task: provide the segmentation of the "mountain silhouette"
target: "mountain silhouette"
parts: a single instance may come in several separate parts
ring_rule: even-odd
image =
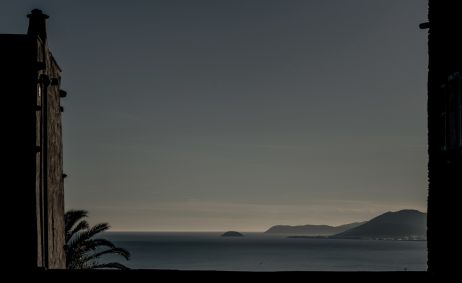
[[[325,236],[337,234],[353,228],[361,225],[366,222],[356,222],[352,223],[338,226],[318,225],[302,225],[298,226],[280,225],[273,226],[263,233],[272,234],[279,234],[296,235]]]
[[[366,239],[388,238],[399,239],[397,238],[407,239],[405,238],[414,239],[425,239],[426,235],[427,225],[426,227],[427,214],[416,210],[402,210],[395,212],[387,212],[374,218],[367,222],[361,225],[332,236],[332,238]]]

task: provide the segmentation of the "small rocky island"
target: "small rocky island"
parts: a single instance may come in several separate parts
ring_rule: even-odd
[[[244,235],[238,232],[234,231],[228,231],[221,235],[223,237],[243,237]]]

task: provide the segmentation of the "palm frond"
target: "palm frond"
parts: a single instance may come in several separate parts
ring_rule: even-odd
[[[88,211],[84,210],[70,210],[66,212],[64,217],[65,219],[65,233],[67,234],[72,230],[73,226],[83,218],[87,217],[88,215]]]
[[[128,261],[130,257],[130,253],[125,249],[116,247],[111,241],[99,238],[97,239],[92,238],[99,233],[103,232],[109,229],[110,227],[108,223],[101,223],[91,227],[89,226],[88,222],[81,219],[87,217],[88,212],[84,210],[71,210],[65,213],[65,237],[66,243],[65,247],[66,257],[66,267],[69,269],[85,269],[106,268],[127,269],[129,268],[117,262],[113,262],[102,264],[97,263],[97,259],[106,254],[116,254],[122,256]],[[100,247],[106,247],[107,249],[101,250]]]
[[[90,239],[95,235],[101,232],[105,231],[111,227],[106,223],[101,223],[89,228],[91,229],[84,230],[79,233],[72,239],[68,245],[69,249],[74,249],[78,247],[84,246],[89,244],[88,241]],[[105,242],[103,240],[103,246]]]
[[[89,228],[89,225],[87,221],[83,220],[81,220],[72,230],[68,231],[65,236],[66,236],[66,242],[70,242],[68,241],[75,236],[77,233],[81,232]]]
[[[69,264],[72,265],[79,264],[89,261],[86,259],[88,254],[94,251],[98,248],[103,246],[113,249],[117,247],[114,244],[108,240],[104,239],[85,239],[83,240],[78,236],[69,246],[66,251],[66,257],[70,260]],[[120,250],[115,250],[118,252]]]
[[[85,261],[90,261],[95,260],[104,255],[109,254],[117,254],[123,257],[127,260],[131,259],[130,258],[130,254],[126,249],[115,247],[114,247],[103,251],[95,253],[85,258]]]
[[[89,267],[92,269],[107,268],[113,268],[122,270],[126,270],[130,269],[130,268],[122,264],[115,262],[111,262],[109,263],[99,264],[95,264]]]
[[[100,223],[92,227],[86,231],[84,232],[89,234],[86,236],[89,238],[90,238],[97,234],[105,231],[109,229],[110,227],[111,226],[107,223]]]
[[[104,239],[90,239],[86,241],[85,241],[83,245],[81,246],[85,247],[82,249],[86,252],[87,251],[97,250],[96,249],[103,246],[111,248],[115,248],[115,246],[111,241]]]

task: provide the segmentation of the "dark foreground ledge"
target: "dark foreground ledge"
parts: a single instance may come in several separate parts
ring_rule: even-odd
[[[129,270],[125,271],[113,270],[37,270],[32,272],[22,271],[18,271],[15,277],[19,279],[25,276],[31,276],[40,282],[42,279],[46,282],[80,282],[100,280],[103,282],[111,282],[111,280],[130,282],[130,283],[148,279],[154,281],[152,282],[166,279],[175,281],[184,279],[190,282],[202,282],[210,280],[212,282],[233,280],[258,280],[258,282],[264,282],[267,280],[273,282],[295,282],[299,282],[300,279],[306,282],[332,282],[329,280],[341,280],[339,282],[402,282],[440,282],[448,276],[438,276],[434,274],[426,272],[414,272],[410,271],[406,272],[238,272],[216,271],[186,271],[164,270]],[[314,280],[323,280],[321,281],[312,281]]]

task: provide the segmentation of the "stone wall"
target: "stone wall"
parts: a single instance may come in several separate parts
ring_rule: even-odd
[[[64,195],[63,172],[62,131],[60,97],[60,81],[61,71],[48,48],[40,39],[37,39],[37,61],[43,63],[43,69],[38,71],[38,77],[40,82],[37,86],[37,104],[40,105],[42,110],[37,115],[39,119],[35,122],[40,126],[36,128],[37,141],[41,142],[43,148],[36,158],[36,162],[41,164],[42,172],[35,181],[43,187],[42,196],[44,201],[43,212],[42,237],[47,240],[43,242],[43,247],[46,251],[45,261],[48,268],[64,268],[65,259],[64,248]]]

